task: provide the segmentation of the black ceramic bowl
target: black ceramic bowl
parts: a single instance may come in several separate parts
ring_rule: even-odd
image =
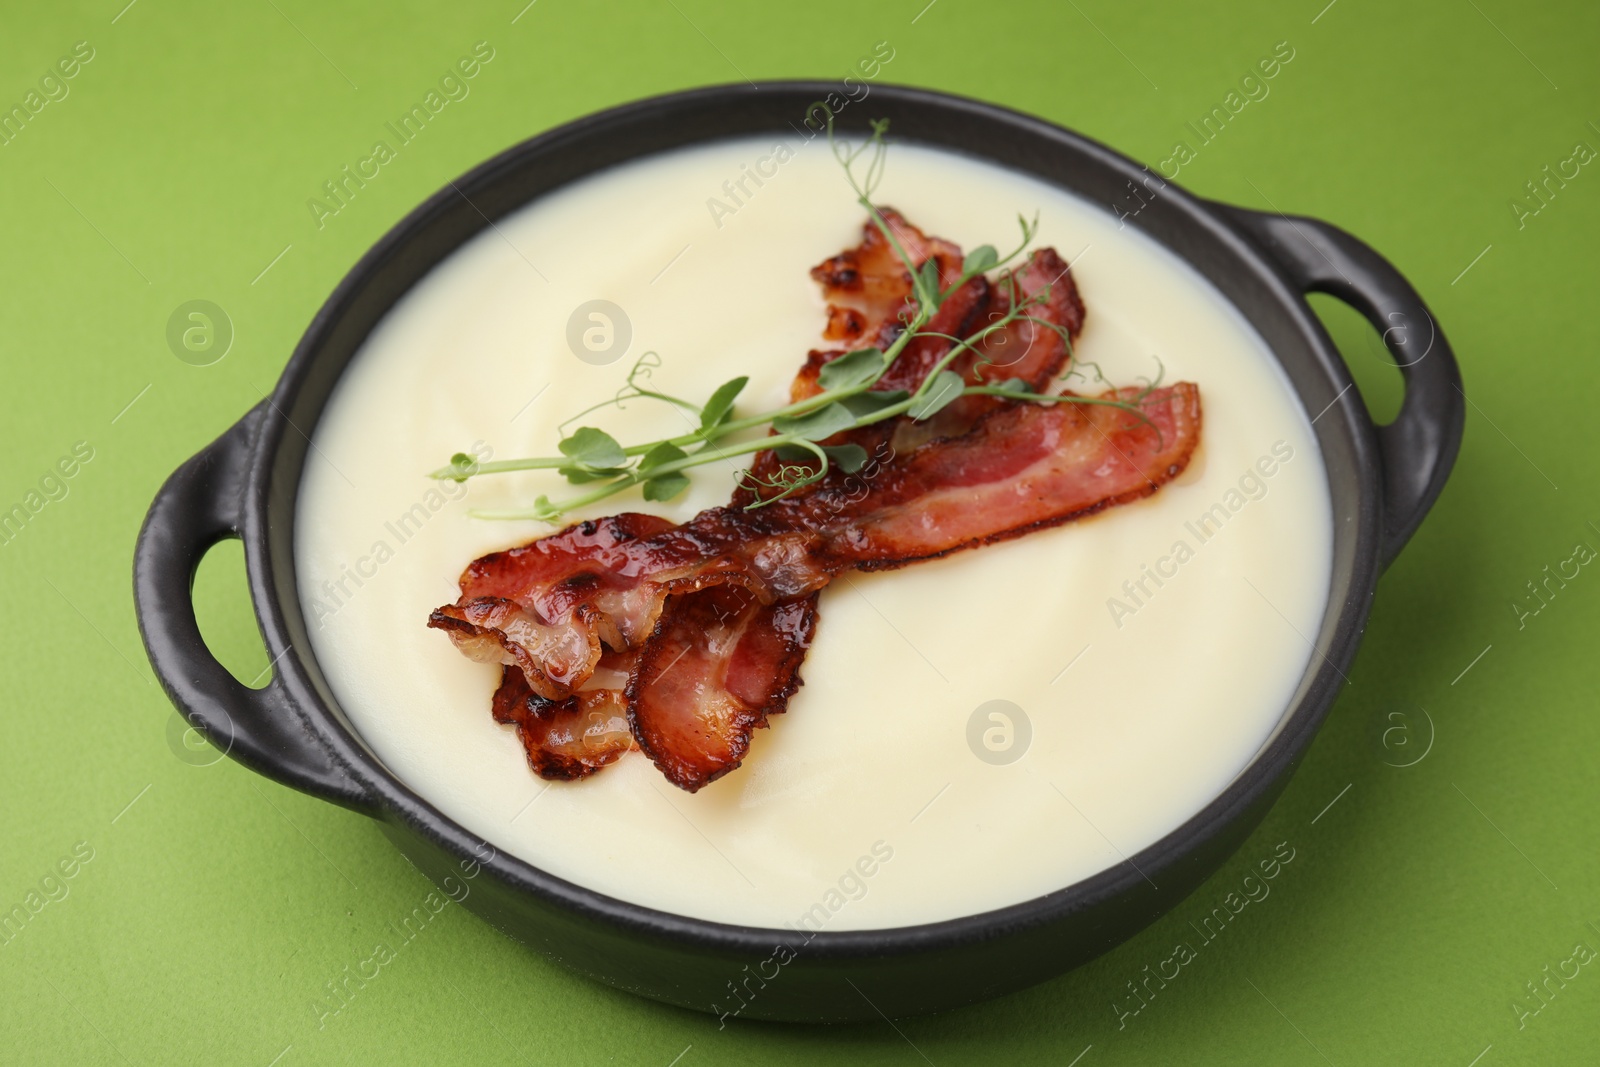
[[[502,930],[582,973],[626,990],[690,1008],[766,1019],[840,1021],[929,1012],[982,1000],[1051,978],[1117,945],[1181,901],[1234,853],[1280,793],[1334,700],[1360,639],[1378,575],[1404,545],[1440,491],[1459,447],[1464,402],[1454,357],[1418,294],[1392,266],[1357,239],[1320,221],[1257,213],[1201,200],[1099,144],[1041,120],[986,104],[917,89],[875,86],[868,99],[839,106],[841,87],[825,83],[768,83],[697,90],[634,103],[585,118],[517,145],[450,184],[399,223],[350,272],[316,316],[270,396],[167,480],[151,507],[136,550],[135,591],[141,629],[153,667],[176,705],[215,745],[267,777],[373,817],[399,849],[449,894]],[[894,138],[953,149],[1038,176],[1124,217],[1208,277],[1266,339],[1311,417],[1325,463],[1334,519],[1331,591],[1308,666],[1273,738],[1224,792],[1181,827],[1117,866],[1032,901],[921,927],[814,934],[727,925],[655,911],[599,894],[496,851],[417,796],[373,755],[340,711],[308,641],[293,552],[297,491],[311,433],[344,367],[378,322],[413,284],[480,230],[547,192],[616,163],[681,146],[744,135],[804,132],[814,103],[832,94],[841,131],[865,131],[869,116],[890,118]],[[213,659],[198,630],[189,591],[197,563],[209,546],[228,536],[244,540],[251,595],[276,676],[263,690],[247,689]],[[1330,293],[1356,307],[1382,334],[1403,373],[1407,395],[1395,422],[1375,426],[1344,364],[1304,297],[1310,290]]]

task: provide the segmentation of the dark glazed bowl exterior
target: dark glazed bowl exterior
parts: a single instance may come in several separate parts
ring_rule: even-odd
[[[1418,294],[1392,266],[1357,239],[1320,221],[1257,213],[1201,200],[1093,141],[1041,120],[983,103],[913,88],[880,86],[836,114],[841,132],[863,132],[869,116],[890,118],[895,138],[951,149],[1041,177],[1111,211],[1191,264],[1237,306],[1277,355],[1312,421],[1325,463],[1335,519],[1331,593],[1308,667],[1275,735],[1222,795],[1176,830],[1114,868],[1031,901],[955,920],[898,929],[807,933],[719,924],[639,907],[557,878],[481,841],[412,792],[369,751],[341,712],[312,651],[296,587],[293,539],[297,494],[310,433],[344,367],[386,311],[437,263],[487,226],[541,195],[610,165],[691,144],[767,132],[806,137],[813,104],[838,91],[831,83],[769,83],[704,89],[651,99],[599,113],[521,143],[461,177],[406,217],[355,266],[317,314],[271,395],[171,476],[152,504],[136,550],[135,591],[141,629],[153,666],[174,703],[219,748],[268,777],[374,818],[398,848],[450,895],[502,930],[583,974],[645,996],[719,1015],[803,1021],[849,1021],[938,1011],[1014,991],[1059,974],[1119,944],[1184,899],[1238,848],[1278,796],[1326,715],[1359,643],[1378,576],[1409,538],[1442,488],[1460,443],[1464,400],[1454,356]],[[241,686],[208,653],[195,622],[189,584],[206,548],[229,536],[244,540],[251,595],[276,676],[262,691]],[[1357,308],[1381,333],[1405,376],[1405,403],[1392,425],[1375,426],[1339,354],[1303,296],[1312,291],[1329,292]]]

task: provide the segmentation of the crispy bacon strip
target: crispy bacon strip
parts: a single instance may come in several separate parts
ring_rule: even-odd
[[[1137,405],[1143,417],[1111,405],[1015,402],[986,415],[967,436],[925,445],[888,470],[882,483],[846,527],[833,531],[813,556],[828,568],[887,569],[1023,535],[1148,496],[1184,470],[1198,442],[1202,416],[1198,387],[1187,382],[1149,392]],[[1123,389],[1102,393],[1101,400],[1138,401],[1139,389]]]
[[[960,355],[951,368],[969,384],[997,384],[1013,379],[1022,381],[1035,391],[1044,393],[1067,368],[1071,358],[1070,344],[1081,332],[1086,312],[1068,266],[1052,247],[1035,251],[1021,268],[1001,275],[983,318],[972,326],[969,334],[1002,320],[1015,306],[1038,297],[1042,299],[1004,327],[983,337],[974,348]],[[1007,403],[996,397],[970,396],[960,398],[923,423],[899,420],[893,439],[900,452],[922,442],[964,433],[983,415]],[[930,365],[906,388],[915,388]]]
[[[548,701],[533,692],[519,666],[507,663],[502,669],[502,681],[493,698],[492,707],[496,722],[515,725],[533,771],[547,780],[576,780],[594,773],[634,747],[625,701],[618,689],[588,689],[559,702]]]
[[[939,336],[920,337],[906,346],[873,388],[877,391],[915,390],[954,344],[948,337],[967,337],[1003,318],[1016,303],[1043,296],[1042,302],[959,357],[951,367],[971,385],[1017,379],[1042,392],[1066,368],[1072,352],[1061,330],[1074,340],[1084,325],[1084,308],[1068,266],[1053,249],[1036,250],[1019,270],[1003,272],[992,286],[979,276],[970,280],[945,301],[924,329]],[[856,442],[872,454],[885,442],[893,442],[893,452],[903,452],[926,441],[963,434],[981,415],[1005,402],[996,398],[964,397],[921,424],[904,418],[844,432],[825,442],[832,445]],[[769,488],[782,463],[774,451],[758,453],[732,501],[739,506],[781,491]],[[791,398],[797,401],[818,394],[820,369],[845,350],[812,351],[791,387]],[[857,258],[883,267],[881,253],[861,254],[875,241],[885,249],[888,244],[869,221]],[[838,257],[812,270],[831,299],[836,293],[827,280]],[[941,284],[950,285],[960,273],[960,249],[950,245],[953,267]],[[904,298],[911,293],[910,275],[893,260]],[[880,329],[880,340],[888,330],[897,335],[900,325],[891,322]],[[923,247],[920,231],[910,228],[917,237],[905,247]],[[897,225],[909,227],[896,213],[890,216]],[[881,292],[888,284],[879,281],[873,288]]]
[[[811,269],[828,302],[829,324],[824,338],[852,343],[852,348],[873,345],[886,350],[904,330],[905,320],[914,309],[912,277],[878,227],[869,219],[863,226],[862,243]],[[883,208],[882,215],[913,263],[920,267],[931,255],[939,264],[941,286],[949,287],[961,275],[962,249],[942,238],[928,237],[892,208]],[[990,284],[982,276],[971,279],[944,302],[925,328],[929,332],[965,338],[976,328],[988,309]],[[909,342],[875,388],[882,392],[915,387],[953,344],[946,338],[930,336]],[[791,385],[791,401],[804,400],[822,391],[817,379],[822,367],[850,349],[811,350]],[[754,456],[749,477],[740,481],[731,502],[740,506],[753,502],[763,482],[770,482],[783,463],[770,450]],[[828,444],[858,443],[871,453],[894,432],[888,423],[835,435]]]
[[[1003,273],[993,287],[986,287],[981,306],[962,305],[958,301],[966,287],[951,295],[927,329],[965,338],[1003,319],[1015,303],[1042,297],[1024,316],[989,334],[950,367],[972,385],[1019,379],[1041,393],[1066,369],[1072,353],[1067,338],[1075,339],[1084,325],[1084,308],[1069,269],[1053,248],[1036,250],[1019,270]],[[856,443],[873,453],[886,446],[894,454],[904,453],[921,444],[966,433],[982,415],[1007,403],[998,397],[964,396],[922,423],[902,418],[838,434],[826,444]],[[874,391],[914,390],[953,346],[946,338],[926,337],[909,344],[874,387]],[[775,452],[762,452],[751,465],[751,476],[742,482],[732,502],[742,505],[780,492],[767,487],[781,464]],[[813,352],[790,390],[797,400],[817,394],[819,368],[842,352]],[[958,324],[938,321],[956,307]]]
[[[737,767],[747,751],[753,729],[768,725],[768,718],[785,710],[789,698],[801,683],[797,673],[814,632],[816,595],[780,604],[765,604],[741,587],[725,586],[673,597],[642,653],[626,690],[629,720],[640,747],[672,782],[693,791]]]
[[[823,262],[810,271],[812,278],[819,283],[828,302],[828,324],[824,332],[825,339],[859,347],[871,345],[886,349],[902,331],[914,308],[912,279],[894,248],[870,218],[863,225],[861,244]],[[910,261],[920,268],[930,256],[938,260],[942,285],[949,286],[961,273],[962,249],[945,239],[927,236],[893,208],[883,207],[879,212]]]
[[[952,346],[949,336],[965,338],[1004,317],[1015,304],[1048,292],[1048,298],[1022,318],[985,339],[975,352],[965,353],[952,367],[971,384],[1019,378],[1042,390],[1064,368],[1069,352],[1057,332],[1044,324],[1060,325],[1073,339],[1081,332],[1085,310],[1068,266],[1053,248],[1036,250],[1022,267],[1001,273],[994,284],[977,275],[947,298],[923,329],[928,333],[945,335],[920,337],[908,344],[874,388],[883,391],[915,389]],[[821,366],[844,353],[844,349],[813,351],[790,389],[793,400],[804,399],[821,391],[815,381]],[[959,248],[949,271],[941,258],[941,285],[950,286],[960,274]],[[901,331],[897,322],[889,332],[888,343]],[[908,296],[910,291],[910,276],[901,270]]]
[[[630,555],[641,539],[673,529],[670,520],[637,513],[625,513],[574,525],[554,535],[474,560],[460,576],[461,599],[433,611],[428,625],[446,631],[465,655],[480,661],[513,664],[520,667],[530,688],[549,700],[564,700],[592,674],[606,645],[619,650],[634,647],[650,633],[661,601],[653,590],[640,590],[640,574]],[[659,566],[652,574],[663,579]]]

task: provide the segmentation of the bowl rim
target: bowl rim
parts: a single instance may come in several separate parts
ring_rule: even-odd
[[[462,861],[479,864],[509,888],[639,935],[707,948],[761,954],[781,945],[802,946],[811,959],[896,955],[962,946],[1047,924],[1124,895],[1203,848],[1280,789],[1325,719],[1359,643],[1378,573],[1381,472],[1376,431],[1344,360],[1284,268],[1229,220],[1222,206],[1196,196],[1162,177],[1166,206],[1226,251],[1235,269],[1250,270],[1302,337],[1333,393],[1353,392],[1353,402],[1325,412],[1349,439],[1359,498],[1349,576],[1341,585],[1337,565],[1330,574],[1328,600],[1309,661],[1273,732],[1223,790],[1178,826],[1115,865],[1034,898],[961,916],[905,926],[812,932],[707,920],[636,904],[569,881],[500,849],[453,821],[384,766],[321,693],[302,656],[316,662],[313,648],[296,641],[279,589],[296,590],[291,551],[285,578],[267,541],[271,522],[294,524],[299,472],[286,499],[274,500],[274,464],[292,424],[287,413],[356,296],[441,214],[472,192],[582,140],[734,98],[820,99],[841,89],[836,82],[772,80],[718,85],[649,97],[583,116],[509,147],[450,182],[400,219],[350,268],[313,318],[267,400],[268,408],[251,447],[243,504],[243,537],[252,598],[269,652],[281,649],[276,668],[299,723],[372,800],[377,818],[412,829]],[[1003,126],[1018,137],[1049,140],[1133,182],[1151,169],[1075,131],[1010,108],[919,87],[874,82],[869,92],[889,105],[939,109]],[[747,135],[732,128],[722,134],[686,136],[679,148]],[[1148,231],[1147,235],[1215,284],[1215,276]],[[1088,198],[1041,171],[1027,172],[1082,198]],[[936,143],[939,148],[988,159],[978,150]],[[1257,328],[1250,316],[1219,288],[1218,295]],[[429,258],[430,271],[461,245]],[[627,158],[640,159],[671,149],[651,148]],[[1321,451],[1324,431],[1312,427]],[[549,189],[517,204],[526,207]],[[1278,361],[1278,348],[1262,338]],[[304,613],[294,592],[294,611]]]

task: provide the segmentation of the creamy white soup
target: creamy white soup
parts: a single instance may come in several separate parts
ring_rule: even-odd
[[[1167,251],[1088,203],[1032,178],[942,151],[894,144],[877,198],[926,230],[965,246],[1015,244],[1017,213],[1039,213],[1039,240],[1070,260],[1088,312],[1077,354],[1120,385],[1165,368],[1165,380],[1199,382],[1205,411],[1202,444],[1185,475],[1148,500],[1022,539],[887,573],[842,577],[822,594],[818,629],[790,709],[755,734],[745,765],[694,795],[677,790],[637,751],[581,783],[547,783],[532,775],[515,732],[489,715],[500,667],[469,660],[426,622],[430,609],[457,599],[456,578],[473,558],[553,531],[540,523],[481,520],[467,514],[575,492],[548,471],[478,478],[459,488],[423,476],[465,449],[498,459],[553,454],[562,420],[615,394],[641,352],[660,353],[652,381],[667,392],[698,399],[735,374],[751,377],[739,410],[778,406],[808,349],[820,346],[825,307],[808,268],[858,241],[863,217],[824,142],[789,134],[658,155],[581,181],[504,218],[443,262],[392,310],[345,372],[316,430],[299,497],[295,557],[314,650],[340,703],[371,748],[397,776],[450,817],[503,850],[577,884],[652,908],[729,923],[830,930],[892,927],[949,919],[1031,899],[1114,866],[1191,818],[1243,770],[1277,726],[1309,658],[1330,582],[1331,519],[1325,472],[1307,417],[1261,339],[1211,285]],[[680,519],[728,499],[735,467],[700,467],[686,496],[663,505],[625,494],[578,518],[636,509]],[[629,443],[684,432],[680,413],[638,400],[584,418]],[[627,316],[594,319],[574,311],[602,299]]]

